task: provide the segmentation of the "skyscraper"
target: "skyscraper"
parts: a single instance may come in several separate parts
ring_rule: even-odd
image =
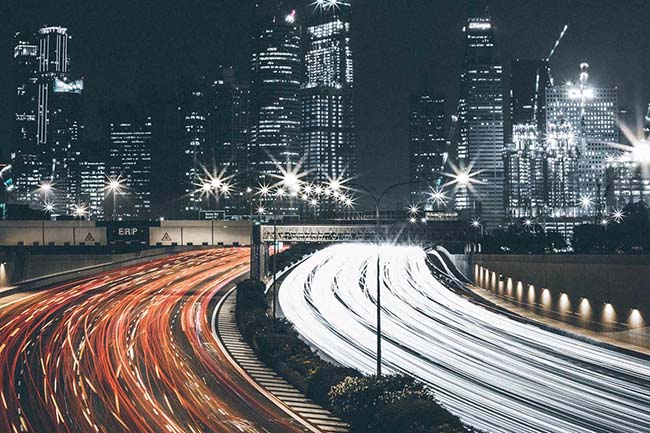
[[[79,162],[79,190],[80,202],[86,206],[88,213],[88,218],[95,220],[104,220],[105,216],[104,206],[105,196],[104,189],[108,172],[107,165],[105,161],[82,158]]]
[[[239,186],[237,195],[223,199],[222,203],[226,211],[232,214],[247,214],[246,197],[240,194],[248,187],[256,187],[255,176],[249,170],[250,117],[250,85],[237,81],[232,67],[223,69],[221,77],[212,85],[213,99],[212,116],[211,125],[213,129],[211,133],[211,162],[225,171],[227,176],[234,176],[234,181]]]
[[[68,53],[69,36],[66,28],[56,26],[42,27],[38,33],[38,90],[37,113],[37,142],[39,149],[41,177],[44,181],[51,182],[54,188],[53,198],[59,211],[68,214],[79,199],[78,176],[76,161],[79,151],[78,147],[83,126],[81,122],[81,101],[84,81],[70,78],[70,59]]]
[[[353,104],[353,62],[350,31],[351,23],[351,7],[349,2],[340,1],[320,4],[314,12],[306,29],[305,42],[305,66],[306,74],[302,99],[302,137],[306,168],[312,181],[325,182],[329,179],[354,176],[356,172],[355,126]]]
[[[14,48],[13,77],[15,90],[14,101],[15,118],[13,123],[11,157],[13,180],[13,191],[9,192],[19,201],[30,203],[38,200],[38,193],[35,192],[40,180],[38,150],[36,142],[37,136],[37,109],[38,87],[38,47],[28,35],[18,33],[15,35],[16,43]]]
[[[433,210],[430,187],[442,187],[442,173],[449,156],[448,151],[449,144],[445,136],[445,101],[443,97],[435,96],[430,92],[410,98],[409,133],[409,159],[411,190],[411,199],[414,204],[418,204],[428,210]]]
[[[459,186],[456,199],[456,207],[479,217],[489,226],[494,227],[505,218],[504,197],[504,172],[502,155],[504,147],[503,70],[496,56],[494,29],[488,8],[482,2],[473,1],[469,10],[469,16],[463,29],[465,40],[465,48],[463,68],[461,75],[460,97],[458,109],[459,123],[459,140],[456,153],[461,170],[470,170],[478,174],[474,177],[478,182],[470,187]]]
[[[152,184],[151,180],[152,126],[151,116],[134,107],[119,107],[113,114],[109,127],[111,145],[110,150],[110,175],[114,178],[120,177],[124,183],[123,191],[115,197],[116,207],[111,211],[116,218],[129,219],[148,219],[151,215],[151,196]]]
[[[527,60],[517,59],[512,62],[511,71],[511,114],[512,126],[504,155],[506,215],[514,219],[542,214],[547,199],[546,174],[546,156],[544,150],[544,133],[546,129],[546,89],[551,84],[548,60]]]
[[[48,129],[50,118],[50,109],[49,100],[55,78],[61,78],[69,73],[69,66],[70,60],[68,56],[68,46],[69,36],[66,28],[55,26],[41,28],[38,33],[39,52],[38,63],[39,80],[38,91],[38,126],[37,137],[39,145],[46,145],[48,136]]]
[[[575,145],[575,179],[574,186],[576,191],[570,193],[584,204],[579,207],[574,203],[575,208],[570,210],[555,210],[562,213],[580,213],[587,214],[604,205],[607,186],[605,180],[605,171],[607,161],[620,155],[620,151],[612,147],[612,143],[619,143],[619,133],[617,121],[618,111],[617,88],[594,88],[589,83],[588,65],[583,62],[578,82],[547,88],[547,138],[553,140],[553,136],[559,132],[569,147],[568,153]],[[566,182],[566,180],[549,176],[549,182]],[[546,146],[552,148],[553,141]],[[586,206],[589,201],[592,205]]]
[[[201,207],[201,199],[198,191],[201,177],[203,176],[203,169],[207,147],[208,109],[208,86],[204,77],[184,79],[181,88],[181,109],[184,123],[183,152],[184,185],[185,193],[183,200],[183,214],[187,217],[196,217]]]
[[[257,23],[253,38],[253,49],[251,61],[251,129],[250,167],[258,173],[259,180],[265,182],[274,182],[269,177],[274,174],[280,174],[275,163],[296,165],[301,158],[301,114],[300,95],[303,72],[300,28],[297,22],[298,18],[295,10],[286,10],[272,1],[257,8]]]

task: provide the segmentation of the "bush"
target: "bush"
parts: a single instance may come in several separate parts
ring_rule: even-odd
[[[421,399],[410,397],[386,405],[377,415],[375,422],[375,427],[372,431],[378,433],[439,433],[443,427],[445,432],[454,432],[452,431],[464,432],[465,430],[458,418],[452,415],[434,401],[427,399]]]
[[[320,369],[308,379],[308,397],[320,404],[325,405],[329,405],[329,393],[332,387],[340,383],[348,377],[361,377],[360,371],[350,368],[339,367],[331,365],[327,365]]]
[[[389,376],[348,377],[332,388],[329,394],[330,406],[335,413],[350,422],[354,432],[373,432],[375,427],[377,414],[388,405],[406,399],[419,399],[431,401],[435,404],[432,392],[424,385],[407,376],[396,375]]]

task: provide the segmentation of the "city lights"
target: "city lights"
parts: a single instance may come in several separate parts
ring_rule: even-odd
[[[612,213],[612,219],[617,223],[621,223],[623,220],[625,216],[625,214],[623,210],[618,208],[616,209],[614,209]]]

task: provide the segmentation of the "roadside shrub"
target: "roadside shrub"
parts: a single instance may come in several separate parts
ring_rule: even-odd
[[[433,393],[424,385],[407,376],[400,375],[387,376],[348,377],[338,384],[331,388],[329,395],[330,405],[334,412],[350,422],[354,432],[368,432],[373,431],[374,422],[377,415],[385,406],[407,398],[427,400],[434,402]]]
[[[466,431],[458,418],[452,415],[433,400],[409,397],[386,405],[379,412],[376,417],[372,431],[376,433],[418,433],[461,432]]]
[[[308,397],[320,404],[329,406],[329,393],[332,387],[340,383],[348,377],[361,377],[361,373],[355,369],[335,366],[328,364],[327,365],[315,372],[308,380]]]

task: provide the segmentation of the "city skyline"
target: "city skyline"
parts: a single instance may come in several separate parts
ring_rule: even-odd
[[[386,184],[381,173],[391,169],[400,179],[408,178],[408,121],[408,95],[417,93],[423,82],[430,88],[442,87],[441,91],[447,99],[447,113],[452,111],[457,92],[456,85],[439,85],[445,75],[448,82],[458,73],[462,58],[459,32],[465,7],[447,2],[438,2],[433,6],[413,4],[393,9],[393,16],[367,2],[359,1],[354,4],[356,18],[352,27],[353,47],[355,51],[355,109],[358,121],[358,145],[364,157],[359,160],[360,181],[374,188]],[[574,74],[575,64],[586,58],[597,73],[598,84],[607,87],[619,86],[621,105],[636,114],[646,103],[648,90],[637,90],[645,85],[640,78],[647,67],[630,54],[627,68],[620,68],[621,61],[609,61],[622,55],[603,42],[603,36],[596,31],[605,21],[609,2],[558,2],[558,8],[546,8],[538,21],[547,22],[543,29],[540,22],[530,22],[530,26],[540,31],[526,33],[527,54],[516,47],[518,41],[510,35],[523,27],[526,16],[531,17],[538,7],[524,2],[491,1],[490,5],[497,32],[497,42],[500,59],[505,68],[504,78],[509,77],[508,64],[512,58],[535,58],[545,56],[565,23],[571,26],[551,65],[557,80],[567,79]],[[169,65],[164,65],[154,78],[143,63],[153,54],[141,51],[153,42],[151,37],[137,38],[138,32],[157,21],[169,20],[158,15],[142,23],[142,29],[134,29],[132,46],[125,50],[102,48],[97,60],[88,55],[97,47],[95,37],[88,39],[88,24],[74,25],[82,14],[64,14],[72,2],[52,11],[47,6],[37,8],[29,4],[12,5],[7,15],[12,17],[13,31],[28,31],[27,23],[67,26],[72,37],[70,43],[74,53],[74,72],[86,79],[85,97],[90,107],[87,125],[89,138],[97,136],[98,105],[108,93],[132,99],[147,80],[159,86],[176,79],[175,75],[182,73],[206,74],[211,68],[189,63],[173,62],[180,55],[171,46],[166,52],[167,60],[177,65],[176,71],[170,74]],[[252,5],[238,3],[238,7],[228,4],[223,6],[231,19],[223,29],[236,25],[241,29],[237,37],[232,32],[209,29],[209,33],[219,36],[208,41],[201,37],[199,45],[223,54],[199,59],[200,63],[233,64],[238,75],[246,76],[249,45],[245,9]],[[634,14],[625,21],[629,32],[648,13],[639,2],[630,1],[630,9],[620,10],[621,14]],[[371,38],[366,36],[377,36],[375,43],[384,43],[385,51],[390,67],[383,71],[372,67],[382,60],[376,48],[368,46]],[[125,69],[141,69],[142,73],[131,74],[131,80],[120,79],[126,71],[115,67],[115,59],[101,53],[104,49],[130,61],[123,63]],[[8,135],[6,107],[0,119],[0,136],[6,144]],[[445,12],[458,19],[436,26],[437,12]],[[197,18],[189,10],[186,16],[178,17],[178,26],[192,17],[196,18],[199,28],[205,25],[204,18]],[[639,39],[630,43],[640,52],[648,49]],[[92,30],[100,40],[106,30],[99,27]],[[119,35],[114,46],[124,47],[123,35]],[[391,76],[397,77],[391,86],[386,86],[386,79]],[[407,53],[400,48],[407,45],[416,48]],[[132,20],[142,11],[134,6]],[[2,40],[0,48],[7,47],[12,41]],[[91,23],[98,10],[94,9],[88,18]],[[188,28],[187,37],[198,30]],[[217,12],[207,8],[204,12],[209,15]],[[105,65],[100,74],[96,70],[100,64]],[[427,26],[419,15],[429,18]],[[3,86],[0,92],[6,93],[11,90]],[[377,74],[371,79],[366,78],[370,72]],[[400,80],[404,73],[412,79]],[[419,75],[404,69],[417,69]],[[380,87],[387,90],[383,93],[375,90]],[[413,28],[404,30],[406,22]],[[595,51],[592,45],[599,45],[600,49]],[[170,7],[161,3],[161,10]],[[454,31],[442,35],[445,29]],[[378,35],[381,28],[388,31]],[[422,74],[432,78],[423,80]],[[153,59],[153,65],[162,59]],[[624,46],[623,53],[631,49]]]

